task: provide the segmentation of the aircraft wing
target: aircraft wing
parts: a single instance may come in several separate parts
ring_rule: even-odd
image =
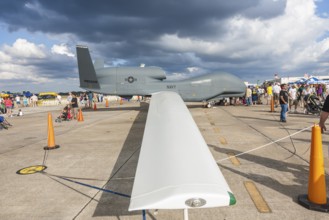
[[[176,92],[160,92],[152,95],[138,163],[130,202],[129,211],[137,210],[158,209],[175,209],[204,208],[226,206],[235,204],[236,200],[218,167],[208,147],[190,113],[182,99]]]

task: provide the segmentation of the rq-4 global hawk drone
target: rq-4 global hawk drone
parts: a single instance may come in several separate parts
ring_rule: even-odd
[[[157,67],[105,67],[97,63],[93,64],[88,48],[84,46],[77,46],[77,56],[81,88],[99,93],[124,97],[131,97],[135,95],[151,97],[146,124],[129,207],[129,211],[138,210],[161,209],[184,209],[184,215],[186,219],[190,208],[204,208],[226,206],[235,204],[236,200],[211,153],[207,145],[184,102],[184,101],[193,102],[208,101],[230,97],[240,97],[244,95],[246,86],[239,78],[229,73],[217,72],[177,81],[167,81],[164,71]]]

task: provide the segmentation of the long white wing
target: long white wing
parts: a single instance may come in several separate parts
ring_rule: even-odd
[[[197,207],[213,207],[226,206],[235,204],[235,199],[230,189],[209,150],[207,145],[181,97],[177,93],[171,92],[161,92],[152,95],[140,154],[129,208],[129,211],[137,210],[158,209],[183,209]]]

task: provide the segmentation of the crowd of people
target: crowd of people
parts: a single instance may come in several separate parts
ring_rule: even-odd
[[[282,88],[281,88],[283,84],[278,83],[271,83],[265,84],[261,86],[248,86],[246,90],[246,96],[242,98],[242,103],[248,106],[253,105],[259,104],[263,104],[270,105],[273,96],[275,107],[278,107],[280,103],[279,102],[280,100],[279,95]],[[302,84],[286,84],[287,88],[286,89],[289,95],[289,110],[291,110],[293,106],[296,113],[298,107],[303,110],[304,106],[304,97],[310,94],[317,96],[321,101],[324,101],[329,91],[329,85],[321,84],[312,85]]]
[[[281,106],[280,122],[286,122],[286,112],[292,112],[297,113],[299,109],[304,113],[320,113],[321,109],[319,106],[316,110],[310,109],[309,100],[311,99],[312,101],[317,100],[321,103],[325,100],[328,94],[329,90],[329,86],[325,84],[316,84],[312,85],[304,84],[281,84],[277,82],[275,83],[268,83],[261,86],[248,86],[246,90],[246,94],[244,98],[245,102],[247,106],[258,104],[263,104],[270,105],[273,99],[275,108]],[[316,103],[313,104],[316,105]]]
[[[14,116],[14,114],[13,110],[15,109],[19,109],[23,107],[29,107],[27,106],[36,107],[37,105],[38,97],[34,94],[29,98],[25,96],[21,97],[17,95],[15,96],[10,96],[0,97],[0,114],[7,114],[7,116],[12,117]],[[22,111],[20,110],[18,110],[17,116],[21,116],[22,115]]]
[[[323,102],[328,94],[329,90],[329,86],[325,84],[317,84],[313,85],[301,84],[281,84],[277,82],[273,83],[265,83],[260,86],[247,86],[245,96],[238,98],[232,98],[224,100],[224,104],[243,105],[249,106],[262,104],[263,105],[270,105],[273,97],[275,108],[279,107],[284,108],[284,112],[293,112],[297,113],[299,111],[305,112],[305,97],[311,94],[317,97],[321,101]],[[75,119],[77,116],[79,106],[85,108],[93,108],[94,104],[95,103],[104,101],[104,95],[95,93],[89,91],[89,92],[76,93],[70,92],[66,98],[66,101],[63,102],[62,97],[57,94],[56,101],[58,105],[65,103],[65,111],[69,110],[71,118]],[[16,115],[20,116],[23,114],[20,108],[27,107],[37,107],[38,98],[34,93],[31,97],[21,96],[15,95],[17,96],[0,97],[0,114],[5,114],[9,117]],[[282,115],[280,119],[283,122],[287,120]],[[14,108],[19,111],[15,114],[13,112]],[[287,107],[283,106],[281,105],[287,105]]]

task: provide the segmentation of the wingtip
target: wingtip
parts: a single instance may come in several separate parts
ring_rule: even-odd
[[[232,193],[228,191],[228,192],[230,199],[229,205],[232,206],[230,205],[235,205],[236,203],[236,199],[233,193]]]

